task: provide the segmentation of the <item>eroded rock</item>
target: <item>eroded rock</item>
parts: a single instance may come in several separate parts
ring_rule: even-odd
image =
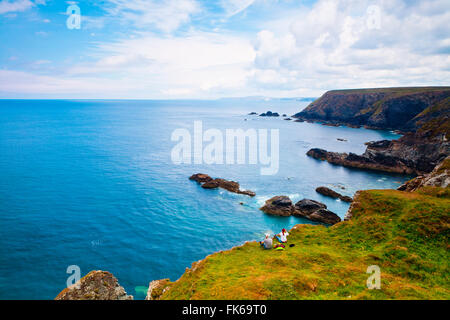
[[[110,272],[104,271],[92,271],[75,284],[65,289],[59,293],[55,300],[133,300],[133,296],[127,294],[123,287],[119,285],[117,280]]]
[[[276,196],[266,201],[264,206],[259,209],[269,214],[280,216],[291,216],[294,210],[294,207],[290,198],[286,196]]]
[[[213,179],[209,175],[197,173],[192,176],[188,179],[196,181],[201,184],[202,188],[207,189],[211,189],[222,188],[228,191],[239,194],[247,195],[253,197],[257,194],[253,191],[247,190],[240,190],[240,186],[238,182],[228,180],[219,178]]]
[[[316,187],[316,192],[317,192],[325,196],[327,196],[335,199],[339,199],[345,202],[347,202],[351,203],[353,200],[351,197],[342,195],[343,194],[338,193],[327,187],[322,186],[317,188]]]

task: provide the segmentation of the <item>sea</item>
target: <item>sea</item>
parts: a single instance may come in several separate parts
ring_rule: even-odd
[[[287,195],[295,202],[305,198],[321,201],[342,218],[348,209],[349,203],[325,197],[314,191],[319,186],[326,186],[351,197],[357,190],[395,188],[411,177],[340,167],[308,157],[305,153],[312,148],[322,148],[330,151],[364,153],[365,142],[386,139],[397,139],[400,135],[387,131],[325,126],[318,123],[295,122],[284,117],[262,117],[248,113],[272,111],[289,116],[302,110],[309,102],[304,99],[287,99],[237,98],[210,100],[0,100],[0,299],[54,299],[67,285],[76,268],[82,276],[93,270],[105,270],[113,273],[125,290],[137,299],[144,299],[150,281],[165,278],[177,280],[192,263],[212,253],[241,245],[247,241],[262,240],[265,233],[277,233],[298,224],[313,224],[304,218],[270,216],[259,210],[266,200],[277,195]],[[262,163],[208,163],[196,161],[181,163],[174,161],[173,151],[179,141],[174,140],[174,132],[189,132],[195,141],[194,123],[201,123],[203,132],[212,129],[225,135],[227,130],[238,129],[262,132],[278,132],[278,170],[272,174],[261,174]],[[257,192],[255,197],[231,193],[223,189],[206,190],[188,179],[195,172],[240,182],[242,188]]]

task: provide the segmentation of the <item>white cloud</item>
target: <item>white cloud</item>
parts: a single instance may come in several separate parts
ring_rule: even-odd
[[[189,22],[192,15],[196,14],[200,11],[200,7],[196,0],[107,0],[110,4],[106,9],[110,15],[118,17],[122,19],[126,22],[130,22],[139,27],[144,27],[152,25],[164,32],[172,32],[179,28],[181,25]]]
[[[14,1],[4,0],[0,2],[0,14],[2,14],[14,12],[21,12],[29,9],[34,6],[33,2],[29,0],[18,0]]]
[[[245,10],[252,5],[255,1],[256,0],[221,0],[221,4],[222,6],[225,10],[228,16],[232,16],[237,14]]]
[[[201,7],[193,0],[166,0],[161,4],[154,1],[138,1],[110,0],[113,5],[108,9],[110,14],[140,26],[153,25],[167,33],[132,32],[134,37],[96,44],[96,51],[90,51],[85,63],[76,64],[52,77],[3,70],[0,77],[9,81],[0,81],[0,92],[59,93],[84,93],[90,97],[152,98],[212,98],[224,96],[262,95],[267,96],[318,96],[326,90],[341,88],[429,85],[449,85],[450,78],[450,1],[437,0],[408,2],[401,0],[320,0],[311,7],[304,6],[275,14],[268,19],[258,18],[259,31],[251,34],[246,30],[224,31],[225,27],[213,32],[198,31],[193,24],[187,32],[171,34],[189,20]],[[379,28],[370,28],[367,7],[377,5],[381,14]],[[254,1],[231,1],[229,13],[241,12]]]
[[[448,85],[450,78],[450,58],[449,54],[450,28],[450,3],[438,0],[421,3],[407,3],[400,0],[386,1],[320,0],[312,8],[299,11],[283,22],[267,23],[268,29],[259,32],[255,46],[257,57],[253,74],[254,86],[275,87],[281,92],[288,92],[297,88],[310,88],[311,92],[321,91],[338,88],[347,88],[410,85]],[[381,12],[380,29],[372,29],[368,27],[367,7],[376,4]],[[446,49],[448,54],[442,54]]]

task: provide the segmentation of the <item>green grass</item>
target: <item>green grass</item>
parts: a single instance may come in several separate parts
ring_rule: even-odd
[[[285,251],[264,250],[254,241],[227,251],[216,253],[193,265],[178,281],[170,283],[171,288],[162,295],[162,299],[450,299],[448,238],[450,221],[450,200],[448,194],[437,188],[430,188],[421,192],[409,193],[391,190],[374,190],[362,192],[354,206],[352,220],[330,227],[306,225],[298,225],[290,232],[289,244],[296,244],[293,248],[287,247]],[[370,290],[366,289],[367,267],[375,264],[381,268],[381,290]]]

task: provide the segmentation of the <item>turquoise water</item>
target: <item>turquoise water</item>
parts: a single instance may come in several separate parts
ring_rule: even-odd
[[[82,275],[94,269],[111,271],[129,293],[143,299],[143,289],[151,280],[169,277],[175,281],[191,263],[219,250],[227,249],[249,240],[261,239],[266,231],[279,232],[281,228],[289,228],[296,224],[309,222],[300,218],[271,217],[258,210],[265,200],[275,195],[289,195],[295,202],[305,197],[322,201],[343,218],[349,204],[320,196],[313,189],[321,185],[346,187],[341,193],[352,195],[356,190],[374,188],[394,188],[409,177],[347,169],[309,158],[305,154],[312,146],[330,150],[363,153],[366,141],[398,138],[395,133],[285,121],[280,118],[264,118],[245,115],[252,111],[261,112],[269,110],[290,115],[301,110],[307,103],[289,100],[260,101],[242,100],[198,101],[0,101],[0,299],[53,299],[66,285],[68,265],[79,265]],[[277,176],[261,176],[260,165],[173,165],[169,154],[175,143],[170,140],[172,131],[178,128],[192,129],[195,120],[202,120],[204,129],[259,128],[280,129],[280,167]],[[190,175],[198,172],[239,181],[242,187],[257,192],[255,199],[221,190],[205,190],[187,179]],[[335,138],[344,138],[349,142],[339,142]]]

